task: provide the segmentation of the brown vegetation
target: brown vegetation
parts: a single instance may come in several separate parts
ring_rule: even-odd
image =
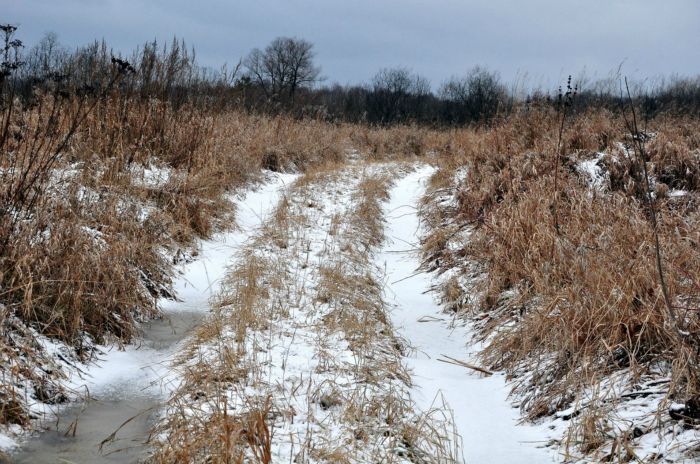
[[[580,403],[614,372],[627,372],[629,385],[639,385],[651,375],[673,377],[667,395],[682,402],[693,399],[700,391],[699,379],[694,368],[700,325],[697,310],[700,276],[696,171],[698,164],[697,121],[677,118],[651,121],[646,133],[630,134],[621,117],[599,111],[580,115],[565,123],[563,155],[555,166],[557,139],[557,114],[551,111],[526,112],[488,130],[465,131],[452,137],[450,150],[443,154],[423,211],[430,231],[424,242],[426,265],[432,269],[459,271],[443,284],[445,304],[457,311],[464,311],[478,322],[481,336],[488,342],[482,356],[486,363],[515,377],[515,391],[528,418],[534,419]],[[643,156],[631,136],[645,138],[653,204],[657,215],[662,271],[674,313],[681,315],[677,328],[666,309],[656,259],[653,225],[643,174]],[[572,438],[570,451],[591,452],[610,442],[604,419],[571,430],[584,433]],[[579,423],[604,412],[591,404]],[[668,196],[670,189],[684,189],[684,194]],[[594,180],[584,165],[599,170]],[[555,226],[553,215],[558,213],[559,231]],[[555,176],[559,175],[559,188],[555,194]],[[553,198],[559,195],[556,213]],[[685,341],[678,343],[678,332]]]
[[[22,100],[3,93],[0,144],[0,369],[0,423],[27,425],[29,416],[18,396],[30,384],[37,399],[46,403],[66,401],[59,384],[60,369],[39,343],[44,336],[73,345],[75,358],[89,359],[93,343],[128,342],[138,333],[138,321],[158,316],[157,297],[170,296],[172,257],[191,247],[194,239],[233,225],[229,193],[256,179],[261,169],[280,171],[317,171],[306,182],[320,182],[324,169],[358,157],[370,161],[429,155],[439,165],[422,211],[428,230],[424,243],[427,268],[452,272],[442,287],[445,305],[478,320],[481,337],[488,342],[482,356],[487,365],[511,374],[526,417],[534,419],[576,404],[615,373],[624,372],[630,385],[668,375],[667,398],[686,404],[680,419],[691,420],[700,388],[697,366],[700,289],[699,215],[700,163],[700,124],[693,118],[659,115],[642,131],[629,129],[620,115],[601,108],[564,116],[549,105],[514,105],[508,117],[489,126],[438,131],[412,125],[381,128],[251,114],[186,98],[174,99],[159,87],[143,92],[116,90],[126,68],[118,62],[98,91],[66,91],[56,82]],[[259,462],[269,462],[269,398],[258,399],[245,414],[231,417],[218,401],[207,418],[188,439],[183,433],[163,454],[164,459],[208,455],[231,457],[252,450]],[[360,353],[376,334],[367,331],[367,317],[374,325],[385,323],[373,299],[356,298],[363,288],[376,298],[377,284],[365,275],[354,275],[345,262],[329,260],[319,271],[319,291],[315,303],[332,306],[323,322],[331,333],[337,326],[354,335],[348,342]],[[281,279],[280,270],[252,255],[230,277],[230,287],[220,307],[236,306],[236,323],[219,313],[199,334],[208,341],[226,325],[233,328],[239,345],[248,331],[270,327],[260,307]],[[342,252],[363,257],[381,236],[379,205],[387,178],[360,183],[354,216],[334,216],[328,235],[342,237],[349,222],[367,250],[355,250],[351,236]],[[603,405],[583,412],[572,429],[571,448],[591,453],[610,443]],[[222,349],[222,367],[193,372],[187,392],[202,391],[220,401],[222,392],[206,389],[235,381],[241,353]],[[289,216],[289,203],[282,202],[264,245],[284,249],[302,218]],[[321,402],[334,406],[339,392],[329,391]],[[626,449],[626,434],[617,434],[617,449]],[[385,405],[382,400],[370,406],[379,415]],[[36,365],[52,371],[48,377],[38,373]],[[665,303],[660,276],[664,277],[668,298]],[[392,376],[404,375],[394,365]],[[645,183],[645,167],[652,182]]]
[[[3,370],[9,375],[0,395],[0,404],[13,401],[14,389],[32,377],[42,347],[28,350],[22,346],[34,346],[36,335],[57,338],[75,346],[78,358],[89,359],[92,343],[129,342],[138,331],[138,320],[158,316],[156,298],[170,295],[171,256],[186,254],[195,237],[206,237],[218,229],[233,226],[229,193],[258,178],[261,169],[298,170],[344,158],[347,129],[313,121],[301,122],[285,117],[252,116],[237,112],[222,112],[183,105],[176,109],[168,102],[125,97],[115,93],[96,98],[77,96],[39,96],[33,104],[16,101],[3,115],[2,123],[8,127],[8,137],[4,138],[0,171],[2,182],[0,220],[2,247],[0,254],[0,315]],[[54,368],[50,383],[61,377]]]

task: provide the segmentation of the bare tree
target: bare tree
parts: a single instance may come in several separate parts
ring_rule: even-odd
[[[474,121],[487,121],[496,115],[500,105],[506,101],[507,91],[500,81],[498,74],[477,66],[464,77],[454,77],[445,83],[440,90],[440,96],[452,105],[452,116],[453,122],[462,123]]]
[[[57,34],[53,32],[49,32],[35,45],[31,48],[27,55],[26,64],[23,70],[25,75],[30,76],[46,76],[53,72],[59,72],[63,65],[64,67],[69,56],[68,50],[60,44]]]
[[[385,124],[389,124],[397,122],[406,122],[411,119],[415,120],[422,112],[426,99],[431,94],[429,81],[425,78],[412,72],[406,68],[381,69],[373,78],[367,104],[370,116],[370,121]]]
[[[272,41],[264,50],[254,49],[243,62],[250,80],[262,89],[267,100],[279,103],[293,103],[296,92],[301,88],[309,87],[319,80],[320,68],[314,64],[313,44],[302,39],[281,37]]]
[[[382,69],[372,78],[372,86],[375,91],[385,91],[397,94],[406,94],[423,95],[430,92],[430,84],[425,78],[416,74],[412,74],[407,68],[401,68]]]

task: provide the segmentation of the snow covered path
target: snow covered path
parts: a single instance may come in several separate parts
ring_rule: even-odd
[[[296,179],[296,174],[268,174],[269,179],[256,190],[245,193],[239,198],[235,198],[237,229],[217,234],[209,240],[202,240],[195,260],[182,265],[172,287],[178,300],[161,300],[161,309],[168,325],[162,331],[156,328],[157,334],[150,334],[147,326],[144,343],[140,346],[131,345],[122,350],[112,346],[101,362],[91,365],[87,372],[88,376],[86,380],[81,379],[75,388],[88,387],[93,396],[108,391],[115,395],[122,396],[150,389],[153,395],[164,397],[171,393],[174,386],[170,384],[178,381],[177,376],[170,369],[171,356],[178,351],[180,343],[185,334],[181,331],[189,332],[210,309],[209,299],[218,293],[220,284],[235,254],[247,239],[256,231],[278,202],[281,190]]]
[[[155,460],[159,462],[215,462],[378,463],[455,463],[450,431],[438,410],[425,414],[411,401],[409,380],[403,364],[403,344],[394,335],[382,296],[383,275],[374,258],[383,241],[383,203],[393,180],[412,170],[404,163],[375,164],[351,165],[308,173],[290,188],[273,215],[260,230],[260,236],[246,243],[236,267],[225,279],[219,305],[194,337],[195,342],[183,355],[182,370],[189,374],[170,402],[158,432]],[[248,438],[248,430],[258,430],[255,440]]]
[[[77,437],[66,440],[62,431],[44,434],[32,441],[17,462],[54,462],[57,456],[70,462],[132,462],[150,451],[142,443],[159,417],[164,423],[156,430],[164,440],[159,456],[167,463],[187,456],[186,462],[204,462],[218,452],[217,427],[230,427],[230,421],[250,421],[259,410],[263,428],[271,431],[266,447],[274,462],[453,462],[458,459],[451,439],[452,421],[461,440],[459,452],[468,463],[544,463],[556,460],[552,450],[543,448],[548,433],[540,427],[517,425],[518,411],[510,406],[505,380],[500,374],[486,378],[467,368],[439,361],[447,357],[469,362],[469,329],[453,326],[428,291],[433,277],[416,271],[420,262],[418,243],[420,229],[416,207],[433,168],[390,163],[366,166],[353,166],[307,175],[288,189],[295,176],[276,175],[259,189],[236,199],[238,229],[202,243],[196,260],[183,265],[174,286],[179,300],[163,302],[164,313],[170,320],[147,328],[143,345],[111,350],[73,386],[85,385],[98,400],[81,411]],[[131,450],[105,456],[96,451],[100,442],[131,416],[150,409],[122,429],[106,451]],[[398,335],[405,339],[415,351],[404,350]],[[73,419],[62,413],[62,425]],[[176,357],[183,362],[172,367]],[[244,456],[252,447],[244,445]]]
[[[385,299],[396,306],[392,313],[392,320],[398,331],[416,350],[407,359],[414,385],[412,395],[418,406],[425,410],[442,405],[443,399],[453,411],[455,424],[462,439],[462,453],[467,463],[540,463],[553,462],[556,457],[551,450],[540,447],[546,443],[546,431],[539,427],[527,425],[518,425],[518,410],[511,407],[507,398],[508,390],[503,375],[494,375],[487,378],[467,368],[439,361],[446,356],[468,362],[471,353],[467,345],[470,338],[470,331],[464,326],[453,327],[448,315],[442,313],[428,290],[432,283],[430,274],[415,272],[420,265],[419,250],[419,221],[416,209],[426,181],[434,170],[430,167],[423,167],[398,181],[391,192],[391,199],[385,210],[387,221],[385,232],[388,241],[377,258],[380,265],[386,268],[387,289]]]
[[[216,235],[210,239],[201,241],[197,255],[193,261],[181,265],[175,278],[173,288],[178,299],[161,301],[164,318],[144,325],[143,341],[120,349],[115,346],[106,348],[99,361],[83,368],[82,376],[74,375],[67,382],[76,391],[90,391],[90,401],[80,404],[73,404],[57,412],[58,429],[46,431],[25,443],[14,458],[17,463],[89,462],[134,462],[149,450],[144,443],[148,437],[153,422],[164,402],[180,382],[179,374],[171,367],[173,358],[180,350],[186,338],[210,310],[210,298],[219,292],[220,283],[238,250],[257,230],[276,205],[283,189],[294,181],[299,175],[268,173],[266,181],[256,189],[232,198],[236,206],[236,229]],[[100,443],[123,424],[113,443],[108,443],[103,454],[99,450]],[[73,420],[77,425],[75,437],[64,437],[65,430]],[[17,445],[10,441],[6,448],[13,448]],[[48,426],[54,419],[49,411]]]

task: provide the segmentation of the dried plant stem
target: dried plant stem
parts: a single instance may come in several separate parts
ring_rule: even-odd
[[[645,182],[645,198],[648,208],[651,221],[654,240],[655,256],[656,269],[668,318],[676,335],[682,340],[683,336],[679,324],[678,318],[670,298],[668,289],[662,264],[662,255],[659,238],[658,223],[655,198],[652,194],[650,179],[647,163],[648,159],[640,131],[639,131],[636,114],[627,79],[625,77],[625,86],[627,97],[630,104],[632,120],[628,119],[623,106],[623,115],[625,123],[635,145],[637,155],[636,157],[643,170]]]
[[[561,156],[561,152],[563,149],[563,137],[564,129],[567,113],[567,108],[565,105],[561,114],[559,126],[554,169],[554,189],[553,196],[554,196],[552,208],[553,208],[553,217],[554,227],[558,236],[561,235],[558,217],[559,182],[559,169]]]

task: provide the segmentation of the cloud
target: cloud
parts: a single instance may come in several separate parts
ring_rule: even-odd
[[[545,85],[555,85],[565,74],[576,74],[585,67],[590,76],[604,76],[624,61],[624,71],[639,76],[697,73],[700,36],[696,30],[700,12],[700,3],[695,0],[671,0],[661,3],[649,0],[532,0],[526,1],[460,0],[358,0],[350,2],[325,0],[260,0],[256,1],[190,0],[53,0],[12,1],[5,1],[3,21],[21,24],[19,35],[27,44],[36,43],[45,32],[55,31],[63,44],[74,47],[102,37],[116,49],[126,52],[151,39],[168,40],[177,35],[196,47],[200,63],[216,67],[236,61],[254,47],[262,47],[275,37],[283,35],[301,37],[314,42],[318,61],[330,82],[355,83],[368,80],[380,67],[404,65],[429,78],[435,86],[450,75],[462,73],[477,64],[499,71],[505,79],[512,80],[526,72]]]

